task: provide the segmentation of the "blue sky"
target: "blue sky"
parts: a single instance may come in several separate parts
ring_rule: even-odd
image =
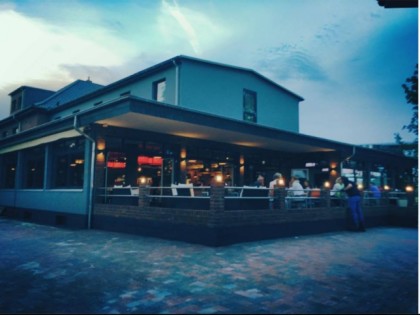
[[[407,142],[414,138],[400,128],[409,123],[412,114],[411,106],[406,103],[402,85],[413,73],[418,59],[418,9],[386,9],[378,5],[377,0],[159,0],[80,1],[66,0],[45,1],[39,0],[2,1],[0,3],[0,36],[2,43],[0,53],[0,120],[8,115],[10,102],[8,94],[21,85],[26,85],[56,90],[78,79],[90,79],[96,83],[108,84],[162,61],[181,54],[252,69],[301,96],[305,99],[300,105],[300,133],[353,144],[394,143],[394,133],[399,132]]]

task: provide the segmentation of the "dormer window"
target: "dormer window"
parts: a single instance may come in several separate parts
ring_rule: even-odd
[[[11,111],[11,113],[18,111],[18,110],[22,108],[21,107],[22,100],[21,96],[17,97],[12,98]]]

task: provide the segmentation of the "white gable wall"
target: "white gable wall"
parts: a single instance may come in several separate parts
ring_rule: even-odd
[[[247,89],[257,93],[257,124],[289,131],[299,132],[299,99],[286,91],[259,77],[253,73],[210,64],[193,62],[188,60],[184,60],[180,66],[180,105],[186,108],[197,110],[218,115],[222,115],[228,118],[243,120],[243,90]]]

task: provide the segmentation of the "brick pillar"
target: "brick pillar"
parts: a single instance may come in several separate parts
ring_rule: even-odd
[[[286,191],[284,187],[279,185],[274,185],[273,202],[273,209],[285,209],[286,207]]]
[[[210,211],[212,212],[212,216],[209,221],[209,225],[214,227],[215,226],[221,226],[223,223],[223,213],[225,209],[225,199],[224,201],[225,193],[224,184],[222,183],[216,183],[211,187],[210,192]]]
[[[415,191],[407,191],[407,195],[408,205],[410,207],[412,207],[416,205],[415,197],[417,195],[413,192]]]
[[[322,192],[326,202],[326,207],[329,208],[331,207],[331,199],[330,188],[325,188]]]
[[[139,186],[139,194],[138,205],[140,208],[144,208],[148,206],[147,193],[148,195],[148,188],[146,185],[142,184],[141,184]]]
[[[274,209],[286,209],[286,190],[284,186],[275,185],[274,188],[274,199],[273,201]]]
[[[389,192],[390,191],[384,191],[382,195],[383,206],[384,205],[388,206],[390,205]]]

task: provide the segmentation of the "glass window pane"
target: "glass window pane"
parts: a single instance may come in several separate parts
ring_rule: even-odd
[[[15,178],[17,163],[17,154],[18,153],[14,152],[12,153],[6,154],[3,156],[2,169],[1,185],[2,188],[15,188]]]
[[[37,147],[26,150],[23,152],[24,160],[24,179],[23,188],[34,188],[38,189],[43,188],[44,182],[45,157],[45,146],[39,146]]]
[[[153,83],[153,99],[160,102],[164,102],[166,98],[166,81],[167,80],[163,79]]]
[[[85,163],[84,156],[84,139],[76,138],[58,142],[54,145],[53,162],[53,179],[52,183],[54,188],[82,188],[84,180],[84,167]]]
[[[255,92],[248,90],[244,89],[243,94],[243,118],[245,121],[256,122],[257,122],[257,96]]]

